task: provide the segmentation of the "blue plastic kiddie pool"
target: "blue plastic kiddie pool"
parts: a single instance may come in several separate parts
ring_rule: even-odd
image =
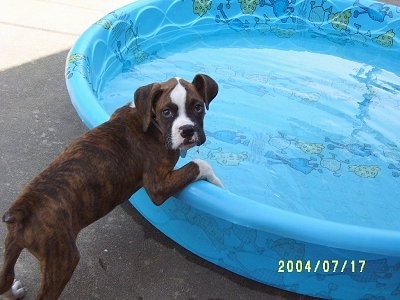
[[[196,158],[206,159],[226,186],[224,190],[204,181],[194,183],[160,207],[153,205],[143,189],[129,200],[153,225],[187,249],[209,261],[251,279],[286,290],[319,297],[341,299],[400,299],[400,7],[367,0],[212,0],[141,0],[110,13],[88,29],[78,40],[68,55],[66,67],[66,81],[73,104],[85,124],[91,128],[107,120],[114,110],[132,100],[134,91],[140,86],[178,76],[190,81],[198,73],[206,73],[219,83],[220,93],[211,104],[205,120],[207,143],[191,150],[178,166]]]

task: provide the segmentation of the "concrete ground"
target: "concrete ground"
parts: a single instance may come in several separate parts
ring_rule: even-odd
[[[86,130],[73,109],[65,86],[64,73],[65,60],[68,50],[82,31],[108,12],[130,2],[125,0],[102,1],[90,0],[1,0],[0,21],[0,209],[1,215],[17,195],[23,186],[48,164],[68,143]],[[71,280],[62,294],[62,299],[262,299],[309,299],[305,297],[289,293],[251,281],[209,263],[193,255],[166,237],[151,225],[127,204],[117,208],[108,215],[82,231],[77,242],[82,255],[80,262]],[[16,273],[28,290],[26,299],[33,299],[39,285],[39,273],[37,261],[28,252],[23,252],[16,266]],[[6,227],[0,223],[1,261]]]

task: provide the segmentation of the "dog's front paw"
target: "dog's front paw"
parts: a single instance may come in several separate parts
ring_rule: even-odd
[[[224,187],[222,183],[218,177],[215,174],[212,168],[208,163],[203,160],[199,159],[196,159],[192,161],[197,164],[199,168],[199,174],[196,180],[203,179],[208,181],[209,182],[222,188]]]
[[[20,299],[24,297],[26,293],[26,292],[25,288],[24,288],[19,280],[14,280],[14,282],[11,288],[11,292],[15,299]]]

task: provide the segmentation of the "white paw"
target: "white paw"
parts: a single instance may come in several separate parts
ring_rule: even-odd
[[[20,281],[16,280],[14,280],[14,282],[11,288],[11,292],[13,296],[17,299],[23,298],[25,295],[26,291],[24,287],[22,285]]]
[[[209,182],[222,188],[224,187],[222,183],[218,177],[215,174],[211,166],[206,162],[200,159],[196,159],[192,161],[195,163],[199,166],[200,173],[196,179],[197,180],[203,179],[208,181]]]

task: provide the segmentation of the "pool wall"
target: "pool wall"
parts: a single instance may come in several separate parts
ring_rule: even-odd
[[[205,182],[194,183],[160,207],[154,206],[142,188],[130,201],[149,221],[168,236],[194,253],[220,266],[251,279],[287,290],[323,298],[346,299],[398,299],[400,295],[400,232],[398,228],[382,231],[320,221],[272,208],[259,208],[257,204],[223,192]],[[271,45],[284,47],[288,41],[297,42],[299,37],[307,37],[316,41],[314,51],[324,53],[326,47],[337,47],[338,54],[356,59],[359,53],[352,51],[354,43],[364,44],[366,55],[373,57],[377,48],[391,55],[400,54],[399,38],[400,34],[400,7],[364,0],[349,1],[269,0],[212,1],[208,0],[180,1],[141,0],[109,14],[88,29],[77,42],[68,55],[66,67],[66,81],[73,104],[84,123],[91,129],[107,120],[109,116],[98,102],[97,96],[106,79],[104,73],[109,77],[133,68],[154,57],[160,51],[174,50],[174,37],[185,38],[184,31],[188,31],[186,38],[190,39],[199,34],[199,43],[214,43],[201,37],[218,27],[222,34],[238,35],[238,44],[242,39],[251,40],[250,32],[262,33]],[[158,45],[157,40],[160,35],[170,37],[171,43]]]
[[[260,216],[254,216],[254,209],[250,203],[233,198],[229,199],[218,199],[218,191],[212,197],[204,195],[204,187],[208,183],[201,183],[189,187],[180,194],[166,202],[161,209],[156,209],[150,201],[143,201],[147,194],[142,190],[131,199],[132,204],[156,227],[182,246],[207,260],[236,273],[251,279],[289,291],[329,299],[375,299],[372,297],[384,297],[379,299],[396,299],[400,294],[400,259],[397,252],[392,255],[343,249],[343,245],[334,246],[335,241],[340,241],[345,232],[341,230],[325,232],[325,245],[307,242],[294,236],[291,229],[285,229],[285,222],[293,223],[298,228],[307,228],[311,224],[305,224],[293,219],[294,215],[286,214],[287,220],[283,219],[281,213],[274,214],[273,208],[262,220],[269,219],[267,224],[261,220],[258,225],[244,226],[239,223],[247,222],[247,213],[250,213],[255,224]],[[226,213],[226,204],[238,208],[242,213],[229,216]],[[388,236],[388,243],[397,242],[399,234],[394,232],[394,237]],[[374,246],[374,236],[366,239],[366,244]],[[320,226],[316,223],[313,230],[319,231]],[[304,238],[308,239],[306,229]],[[204,208],[210,205],[210,211]],[[353,228],[345,227],[349,232]],[[218,207],[222,213],[220,218]],[[214,205],[217,200],[219,205]],[[261,213],[266,213],[264,208]],[[246,204],[239,204],[235,201]]]

